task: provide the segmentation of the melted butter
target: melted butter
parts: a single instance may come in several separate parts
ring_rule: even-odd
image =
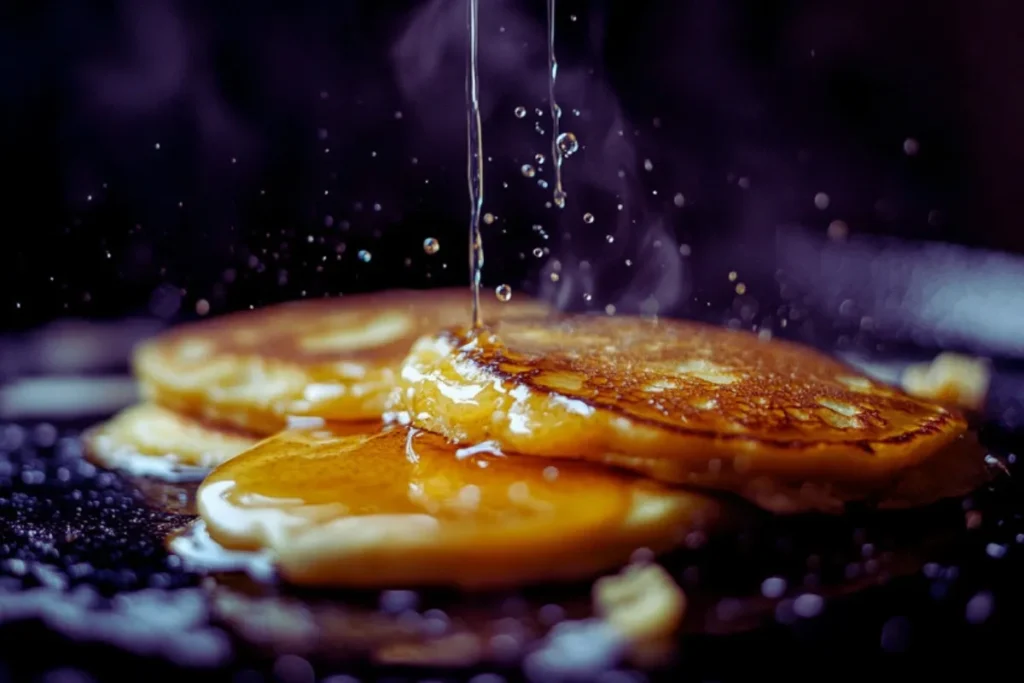
[[[236,551],[226,549],[211,538],[203,521],[199,520],[168,540],[168,548],[183,560],[183,564],[188,570],[216,573],[245,573],[257,580],[269,581],[275,574],[271,557],[266,552]]]
[[[198,508],[212,538],[228,550],[266,550],[274,556],[282,575],[293,582],[318,585],[369,586],[448,584],[477,588],[585,576],[625,563],[635,546],[669,547],[678,539],[678,524],[689,519],[692,502],[703,498],[658,487],[613,470],[574,462],[561,463],[557,478],[549,475],[550,461],[525,457],[506,458],[493,454],[485,443],[471,453],[459,453],[439,436],[395,426],[369,436],[350,436],[329,432],[286,432],[267,441],[214,471],[198,491]],[[663,501],[656,516],[635,513],[639,500],[648,511],[652,497]]]

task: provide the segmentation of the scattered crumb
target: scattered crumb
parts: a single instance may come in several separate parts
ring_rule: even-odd
[[[686,610],[686,597],[681,589],[661,566],[656,564],[629,565],[618,574],[600,579],[593,585],[594,610],[607,622],[614,627],[632,644],[645,643],[662,639],[675,633],[681,623]]]
[[[969,410],[980,410],[984,404],[989,385],[991,372],[989,362],[985,359],[950,353],[941,353],[932,362],[912,365],[905,370],[901,379],[901,384],[905,391],[915,396],[957,406]]]

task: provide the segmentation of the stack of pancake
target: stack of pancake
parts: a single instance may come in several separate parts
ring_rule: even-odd
[[[388,293],[288,304],[184,326],[141,346],[134,361],[146,402],[90,433],[90,452],[104,465],[124,468],[144,458],[191,468],[214,468],[197,492],[198,511],[211,537],[226,549],[266,551],[285,580],[306,585],[385,588],[431,585],[483,588],[589,577],[623,566],[640,547],[656,554],[696,544],[754,506],[775,514],[840,513],[852,502],[887,508],[917,506],[968,493],[988,478],[981,451],[957,410],[910,397],[809,348],[691,322],[629,317],[566,316],[533,301],[486,302],[483,328],[467,328],[469,297],[462,289]]]

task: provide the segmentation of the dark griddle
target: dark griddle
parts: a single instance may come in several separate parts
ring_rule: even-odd
[[[471,628],[515,630],[529,649],[541,605],[562,604],[570,616],[587,616],[587,586],[472,597],[439,592],[422,592],[416,604],[382,611],[380,594],[328,594],[259,585],[240,577],[203,578],[184,570],[163,548],[165,535],[191,519],[182,503],[187,492],[98,470],[81,459],[80,424],[0,424],[0,660],[17,678],[73,668],[97,677],[147,677],[175,670],[168,659],[191,659],[190,680],[219,680],[245,672],[242,680],[310,681],[310,665],[318,678],[341,671],[366,679],[466,678],[487,671],[517,678],[517,655],[495,647],[488,660],[466,671],[408,666],[370,667],[366,655],[379,641],[353,638],[375,624],[434,617],[434,609],[465,617]],[[691,612],[674,661],[650,675],[668,679],[729,680],[753,669],[790,677],[825,672],[810,664],[823,656],[855,666],[888,653],[903,653],[899,660],[942,666],[969,656],[976,673],[1009,664],[1017,655],[1011,643],[1019,629],[1021,601],[1014,588],[1024,567],[1024,527],[1010,436],[991,433],[1011,474],[966,501],[951,501],[925,510],[882,515],[852,508],[846,520],[810,516],[782,521],[759,515],[745,534],[712,540],[701,549],[666,561],[691,599]],[[87,604],[78,617],[68,617],[52,606],[45,624],[13,610],[29,594],[59,605]],[[761,597],[761,583],[767,577],[785,577],[790,590],[781,602]],[[316,640],[296,638],[293,617],[309,618],[327,635]],[[149,601],[147,621],[119,604],[133,594]],[[127,639],[110,638],[102,628],[117,620],[130,631]],[[329,634],[340,617],[349,621],[348,633]],[[142,653],[131,654],[124,645],[151,643]],[[816,615],[815,597],[825,595],[824,608]]]

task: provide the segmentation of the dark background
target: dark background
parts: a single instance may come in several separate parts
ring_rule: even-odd
[[[0,6],[0,151],[6,173],[0,188],[4,216],[0,252],[0,327],[21,330],[61,316],[106,317],[148,311],[167,318],[213,314],[286,299],[400,286],[462,285],[467,279],[464,81],[465,14],[462,2],[122,0],[95,2],[9,0]],[[736,285],[726,275],[736,270],[753,298],[776,297],[766,245],[777,225],[797,223],[824,234],[830,222],[844,220],[851,236],[879,233],[1022,252],[1020,169],[1024,158],[1021,3],[896,0],[560,0],[558,34],[562,128],[576,133],[584,148],[564,164],[570,204],[562,213],[544,206],[551,196],[536,181],[551,178],[549,160],[535,179],[524,178],[519,167],[550,148],[542,0],[482,0],[481,55],[487,210],[498,218],[485,228],[485,283],[544,290],[568,307],[634,309],[656,299],[661,310],[689,314],[729,305]],[[426,236],[441,241],[437,255],[423,253]],[[549,281],[554,257],[562,263],[559,284]],[[815,194],[828,194],[828,208],[816,207]]]

